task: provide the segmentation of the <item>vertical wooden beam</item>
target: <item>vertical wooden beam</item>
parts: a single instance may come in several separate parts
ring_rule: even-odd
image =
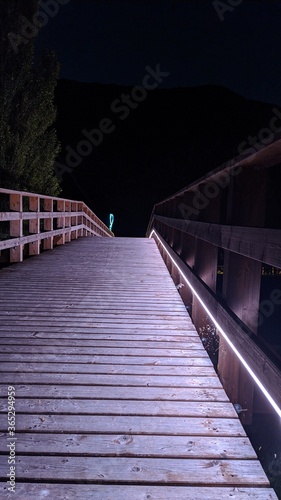
[[[83,229],[83,237],[87,237],[87,230],[88,222],[86,217],[85,216],[87,213],[87,206],[85,205],[83,205],[83,224],[85,227]]]
[[[54,239],[54,243],[57,245],[61,245],[65,244],[65,235],[64,233],[59,236],[56,236]],[[65,212],[65,202],[62,198],[62,200],[57,200],[57,212]],[[57,227],[58,229],[63,228],[65,228],[65,217],[64,215],[60,217],[57,217]]]
[[[224,257],[223,296],[227,304],[236,315],[255,333],[257,329],[261,276],[261,263],[225,250]],[[231,178],[231,183],[229,187],[229,192],[227,212],[227,223],[233,225],[263,227],[265,218],[266,192],[266,170],[245,169],[237,176]],[[218,371],[224,387],[231,401],[240,405],[248,411],[240,413],[241,421],[245,424],[250,424],[252,420],[254,389],[254,383],[223,338],[220,338],[220,343]]]
[[[53,212],[53,199],[49,198],[45,198],[44,201],[44,211],[49,212],[51,216]],[[43,242],[43,246],[44,250],[49,250],[53,249],[53,236],[48,236],[50,237],[45,238]],[[44,231],[52,231],[53,229],[53,217],[49,216],[51,217],[44,219]]]
[[[69,216],[66,216],[65,219],[65,228],[69,228],[69,230],[66,234],[65,232],[65,243],[70,242],[71,240],[71,202],[69,201],[65,201],[65,211],[68,212],[69,212]]]
[[[37,215],[36,219],[33,219],[29,220],[29,233],[31,234],[35,234],[35,235],[40,233],[40,219],[38,215]],[[38,213],[40,210],[40,199],[41,198],[33,196],[35,197],[29,197],[29,210]],[[35,255],[39,255],[40,251],[40,240],[36,238],[33,242],[29,243],[29,254],[30,256]]]
[[[9,194],[9,202],[10,210],[15,211],[19,213],[18,219],[16,220],[10,221],[10,237],[23,237],[23,224],[22,217],[23,205],[22,194]],[[15,262],[19,262],[23,261],[23,251],[24,245],[19,245],[10,249],[10,262],[14,263]]]
[[[73,216],[72,214],[71,219],[71,226],[77,226],[78,224],[78,216]],[[71,205],[71,212],[77,212],[78,210],[78,203],[76,202],[72,202]],[[73,240],[78,238],[78,232],[76,229],[75,231],[71,231],[71,239]]]
[[[183,232],[181,236],[181,248],[180,255],[181,259],[185,262],[192,268],[193,268],[194,264],[195,256],[196,238]]]
[[[91,234],[88,229],[91,227],[91,223],[89,219],[87,218],[85,218],[86,225],[87,227],[85,236],[87,237],[91,235]],[[90,210],[86,205],[86,210],[84,209],[86,213],[86,215],[90,216],[91,214]]]
[[[169,241],[170,246],[176,251],[177,251],[177,232],[176,228],[168,227]],[[168,209],[167,216],[172,218],[176,216],[175,215],[177,211],[177,198],[175,197],[171,199],[170,199],[168,203]]]
[[[193,267],[195,272],[213,292],[216,292],[218,257],[218,247],[196,237],[195,242],[195,254]],[[215,185],[211,190],[209,183],[202,183],[198,188],[198,193],[196,199],[201,200],[202,206],[197,215],[199,221],[212,223],[220,223],[221,190]],[[193,297],[192,314],[192,319],[197,329],[204,327],[206,322],[206,314],[202,306],[195,296]],[[207,196],[209,192],[211,196]],[[216,196],[213,195],[214,192]]]
[[[78,211],[81,212],[81,215],[78,216],[78,225],[80,225],[82,226],[84,218],[82,214],[83,212],[83,203],[78,203]],[[78,237],[83,237],[83,228],[81,227],[78,231]]]
[[[209,243],[199,239],[196,239],[196,247],[194,265],[194,271],[211,290],[215,292],[216,291],[217,273],[217,262],[218,248],[215,246]],[[202,306],[196,297],[194,295],[193,299],[192,310],[192,319],[195,325],[197,331],[205,325],[206,321],[206,313]]]
[[[194,201],[195,191],[187,191],[179,198],[177,206],[177,216],[182,218],[186,220],[197,220],[197,215],[194,206]],[[183,261],[185,261],[189,266],[193,268],[194,264],[195,254],[196,238],[185,233],[183,233],[181,239],[181,251],[180,255]]]

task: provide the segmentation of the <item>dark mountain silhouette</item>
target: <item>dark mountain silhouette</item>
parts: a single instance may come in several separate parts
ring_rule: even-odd
[[[115,216],[114,230],[116,235],[143,236],[154,204],[170,194],[182,188],[224,162],[238,155],[238,146],[251,135],[256,135],[263,127],[268,127],[273,114],[274,105],[248,100],[222,87],[210,86],[192,88],[162,89],[148,91],[146,98],[134,109],[114,111],[111,106],[114,101],[119,100],[122,93],[130,94],[132,88],[113,85],[105,85],[59,80],[56,92],[56,102],[58,109],[57,125],[58,136],[62,143],[62,150],[59,161],[66,165],[66,146],[70,146],[75,152],[81,140],[87,140],[83,132],[98,128],[101,120],[109,117],[114,127],[113,132],[104,135],[100,145],[93,146],[92,153],[84,157],[72,171],[63,175],[63,196],[83,200],[107,223],[108,214],[112,212]],[[115,103],[115,107],[120,108],[121,104]],[[128,116],[122,119],[127,112]]]

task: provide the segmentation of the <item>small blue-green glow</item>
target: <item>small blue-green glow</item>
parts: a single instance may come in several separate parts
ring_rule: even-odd
[[[114,215],[111,213],[110,212],[109,219],[109,230],[112,231],[112,229],[114,221]]]

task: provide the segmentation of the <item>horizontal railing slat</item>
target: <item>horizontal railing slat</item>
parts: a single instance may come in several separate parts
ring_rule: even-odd
[[[154,220],[161,222],[168,226],[222,248],[239,254],[266,264],[281,268],[281,230],[275,229],[247,227],[223,225],[203,222],[180,219],[154,215]]]
[[[0,250],[2,250],[17,247],[17,246],[35,242],[36,241],[40,241],[51,237],[58,236],[65,234],[69,232],[69,230],[74,231],[81,229],[89,230],[93,235],[99,235],[93,230],[88,228],[84,224],[76,226],[72,226],[71,228],[64,228],[37,234],[33,234],[28,236],[6,240],[0,242]]]

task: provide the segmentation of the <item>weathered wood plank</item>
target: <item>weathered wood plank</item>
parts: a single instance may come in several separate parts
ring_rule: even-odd
[[[106,324],[110,327],[116,327],[119,325],[124,328],[131,329],[131,325],[125,319],[121,320],[114,320],[114,319],[102,321],[101,317],[99,321],[95,320],[92,321],[87,319],[79,321],[73,321],[63,318],[49,318],[37,320],[34,318],[19,320],[21,319],[9,320],[0,319],[2,326],[9,326],[13,327],[17,326],[21,327],[23,322],[30,327],[37,328],[43,328],[47,325],[53,327],[72,327],[81,328],[90,327],[103,328]],[[146,324],[146,328],[150,328],[154,330],[163,330],[163,321],[151,322],[147,319],[142,321],[140,320],[134,322],[134,329],[141,328]],[[184,323],[179,323],[170,321],[172,322],[167,323],[166,331],[173,330],[184,330],[185,326]]]
[[[41,482],[37,484],[27,483],[17,483],[16,490],[18,497],[22,500],[54,500],[82,500],[117,500],[216,500],[220,499],[227,500],[278,500],[276,495],[272,489],[268,488],[240,487],[226,487],[184,486],[177,487],[164,485],[160,486],[152,486],[148,485],[142,486],[121,485],[81,484],[52,484]],[[6,483],[4,483],[2,495],[5,500],[9,498]]]
[[[88,415],[31,415],[17,414],[17,433],[29,431],[54,433],[58,432],[77,433],[96,433],[140,434],[163,435],[173,435],[192,436],[196,435],[215,436],[230,436],[245,437],[245,432],[238,419],[216,418],[178,417],[138,416],[104,416]],[[2,432],[6,432],[7,422],[6,415],[0,414],[0,428]]]
[[[54,385],[63,384],[79,386],[93,385],[98,386],[117,386],[158,387],[185,387],[183,388],[196,387],[209,389],[212,388],[222,388],[221,383],[217,376],[203,377],[205,376],[188,377],[183,375],[179,376],[151,375],[116,374],[112,375],[108,374],[83,374],[61,373],[40,373],[39,377],[37,373],[24,372],[2,373],[1,378],[1,383],[12,384],[19,384],[24,380],[25,384],[46,384]]]
[[[86,386],[64,385],[53,386],[47,385],[28,385],[24,383],[24,374],[20,385],[15,385],[17,397],[30,397],[41,398],[43,394],[45,398],[77,398],[86,399],[90,398],[113,399],[159,400],[205,401],[208,402],[215,401],[222,402],[229,401],[224,390],[212,388],[211,389],[195,388],[172,388],[150,387],[146,386],[145,388],[135,387]],[[6,397],[7,393],[7,384],[0,385],[0,397]]]
[[[128,365],[124,366],[118,365],[114,365],[114,360],[112,360],[112,364],[85,364],[66,363],[62,364],[58,363],[28,363],[22,364],[20,368],[20,373],[57,373],[80,374],[133,375],[147,375],[189,377],[217,377],[216,373],[213,367],[209,366],[197,368],[199,366],[169,366],[145,365]],[[0,372],[9,373],[9,377],[11,377],[11,373],[19,372],[19,367],[18,363],[9,362],[9,363],[2,362],[0,365]]]
[[[112,323],[104,326],[97,326],[93,325],[89,327],[83,325],[83,328],[69,326],[58,325],[54,328],[45,324],[35,328],[34,326],[27,326],[26,324],[9,326],[2,327],[2,331],[9,336],[17,332],[22,333],[26,332],[31,333],[35,336],[40,332],[48,334],[54,332],[70,334],[74,333],[81,335],[82,334],[116,334],[122,334],[129,335],[135,333],[139,335],[155,334],[155,330],[159,335],[176,336],[181,335],[189,337],[190,335],[198,337],[198,333],[187,328],[174,328],[170,329],[160,328],[154,326],[150,328],[143,325],[138,326],[134,324],[130,325],[116,325]]]
[[[81,341],[88,340],[106,340],[139,341],[137,340],[150,342],[152,341],[159,342],[165,342],[174,343],[187,341],[188,342],[196,339],[195,335],[185,334],[180,334],[176,333],[173,335],[156,335],[144,333],[142,334],[133,334],[128,331],[122,334],[118,333],[100,333],[88,334],[81,331],[80,333],[58,332],[35,332],[31,330],[29,331],[14,331],[10,332],[6,331],[0,331],[0,337],[4,340],[1,342],[5,343],[5,339],[17,338],[26,339],[40,338],[45,339],[63,339],[68,340],[68,339]]]
[[[178,301],[174,301],[172,297],[169,301],[170,294],[165,292],[151,293],[150,292],[149,288],[143,289],[141,293],[137,293],[135,288],[131,288],[124,293],[122,289],[118,289],[114,283],[106,289],[101,288],[103,287],[91,287],[87,296],[87,301],[84,303],[87,305],[90,299],[94,300],[97,293],[99,293],[99,300],[109,301],[111,305],[112,294],[110,294],[110,290],[114,289],[114,304],[117,299],[119,302],[119,308],[122,309],[120,300],[124,301],[123,305],[128,303],[132,303],[136,306],[147,300],[146,305],[148,307],[148,299],[151,299],[152,303],[158,300],[158,304],[168,305],[166,306],[179,305]],[[66,280],[65,284],[70,288],[66,291],[62,284],[58,284],[55,291],[53,291],[51,280],[49,286],[43,287],[39,282],[29,283],[27,287],[24,281],[21,284],[21,289],[26,293],[30,293],[31,297],[38,301],[39,296],[42,304],[43,302],[41,296],[48,298],[49,302],[61,303],[63,298],[74,301],[77,304],[84,304],[83,284],[82,282],[79,288],[78,277],[69,282]],[[1,280],[7,290],[6,299],[16,299],[20,294],[14,291],[13,287],[16,283],[11,283],[12,280]],[[40,290],[40,295],[36,294],[34,289]],[[74,290],[77,285],[77,293],[74,293]],[[161,285],[165,288],[165,284]],[[132,294],[134,298],[132,300]]]
[[[81,306],[88,304],[91,299],[95,298],[96,293],[99,292],[98,300],[97,304],[102,304],[102,300],[107,298],[109,302],[117,305],[117,309],[125,309],[127,302],[137,305],[144,302],[147,308],[151,308],[150,302],[145,299],[151,299],[154,303],[161,297],[161,301],[158,302],[158,306],[169,306],[170,303],[176,305],[182,309],[181,315],[183,310],[179,294],[173,295],[175,291],[175,287],[172,282],[169,289],[169,283],[158,280],[153,283],[142,284],[136,283],[129,287],[125,282],[121,285],[116,282],[108,283],[104,285],[100,282],[102,278],[91,275],[91,283],[87,278],[87,276],[80,271],[80,279],[78,274],[72,272],[72,280],[66,277],[63,282],[56,278],[47,267],[47,272],[49,272],[49,278],[44,280],[45,288],[39,279],[27,282],[24,279],[23,275],[19,276],[19,281],[23,290],[30,292],[37,302],[41,299],[41,296],[36,295],[34,287],[38,287],[46,296],[58,298],[60,303],[65,295],[68,298],[75,298],[74,303]],[[12,271],[6,271],[6,279],[0,278],[7,288],[6,300],[12,296],[20,296],[19,291],[13,287],[16,283],[15,274],[16,270]],[[53,279],[57,282],[58,286],[53,291]],[[87,289],[87,297],[83,291],[83,282]],[[157,290],[153,291],[153,286],[161,287],[161,290]],[[70,287],[66,289],[62,286],[64,282]],[[124,303],[117,302],[121,298],[125,299]],[[74,286],[77,287],[77,295],[74,291]],[[110,292],[114,288],[114,296]],[[63,297],[59,293],[63,290]],[[168,311],[173,309],[167,307]],[[134,295],[131,294],[134,290]]]
[[[248,438],[232,437],[208,437],[196,436],[191,438],[180,436],[151,436],[124,434],[107,435],[103,434],[98,435],[76,434],[40,434],[27,433],[18,435],[16,446],[17,454],[30,454],[47,455],[52,454],[56,455],[69,454],[77,456],[112,456],[160,458],[192,458],[215,459],[257,459],[256,455]],[[3,439],[0,443],[0,451],[4,454],[7,450],[7,444]]]
[[[141,323],[157,324],[166,320],[177,323],[182,320],[182,326],[185,326],[184,322],[185,314],[176,314],[168,311],[157,315],[155,314],[153,318],[152,317],[151,311],[138,311],[134,313],[126,313],[122,311],[115,310],[114,312],[95,311],[86,308],[85,311],[77,312],[69,308],[57,312],[52,310],[52,312],[46,308],[44,311],[36,311],[36,320],[40,321],[48,319],[56,320],[57,318],[67,320],[72,322],[79,320],[83,324],[84,321],[105,321],[105,323],[117,321],[131,320],[133,322]],[[0,320],[2,325],[12,323],[16,320],[32,321],[34,318],[34,311],[30,311],[18,310],[16,306],[12,312],[7,313],[4,311],[0,311]]]
[[[169,275],[163,279],[163,273],[165,270],[156,276],[154,280],[148,279],[143,268],[140,271],[139,279],[135,271],[130,275],[129,269],[125,262],[120,266],[119,275],[112,281],[107,274],[108,281],[104,281],[103,266],[103,262],[95,259],[94,267],[90,265],[89,258],[85,260],[81,259],[81,254],[79,254],[79,263],[82,267],[80,268],[76,267],[75,262],[70,262],[72,273],[64,276],[64,281],[70,285],[75,283],[77,287],[78,298],[88,301],[99,288],[101,292],[101,296],[97,297],[99,302],[105,294],[111,301],[116,302],[119,295],[121,295],[128,298],[129,302],[137,302],[136,299],[140,296],[145,302],[146,292],[154,301],[158,296],[163,296],[163,304],[168,303],[170,296],[173,303],[181,304],[179,294],[174,295],[174,284]],[[63,284],[56,273],[52,262],[48,262],[44,254],[44,267],[49,272],[44,278],[44,282],[48,291],[52,290],[52,283],[55,278],[59,288],[54,290],[54,296],[59,296],[59,290],[63,288]],[[24,273],[28,272],[30,268],[28,264],[23,263],[19,278],[24,288],[32,290],[32,285],[37,284],[40,289],[45,289],[38,273],[38,266],[32,264],[35,274],[32,275],[29,282],[24,280]],[[9,267],[1,270],[1,281],[7,285],[8,289],[8,293],[18,295],[19,291],[12,286],[16,283],[15,274],[19,269]],[[69,259],[72,257],[66,251],[60,260],[56,254],[56,263],[60,264],[63,269],[64,265],[64,258]],[[73,289],[68,288],[64,290],[67,297],[73,295]],[[87,297],[83,292],[83,283],[87,284],[88,292]],[[116,288],[116,295],[110,295],[110,289]],[[134,289],[136,294],[133,297],[129,292]],[[96,272],[97,266],[101,267],[100,273]],[[88,266],[87,273],[82,265]],[[128,283],[128,277],[134,279]],[[33,295],[36,296],[34,288],[33,289]],[[150,271],[155,275],[155,270]],[[162,285],[166,285],[164,290]]]
[[[78,312],[85,312],[89,308],[97,312],[114,312],[116,311],[128,314],[134,312],[153,312],[156,316],[165,312],[169,314],[176,313],[186,313],[186,309],[183,303],[180,303],[172,298],[163,303],[152,298],[148,303],[146,299],[138,300],[134,298],[129,298],[121,304],[118,298],[115,299],[109,298],[106,304],[99,296],[93,301],[84,297],[79,300],[79,293],[74,303],[66,304],[62,297],[58,298],[54,303],[53,296],[49,297],[47,303],[35,294],[31,304],[27,297],[21,297],[21,293],[18,293],[12,297],[22,298],[16,306],[17,310],[30,311],[38,310],[45,311],[48,307],[48,302],[52,301],[53,302],[52,306],[53,310],[61,310],[63,308],[72,309]],[[13,312],[15,305],[11,302],[10,293],[5,297],[1,298],[1,302],[4,306],[4,311],[8,313]],[[194,330],[194,326],[188,317],[186,318],[186,322],[191,324]],[[6,282],[9,284],[10,280]],[[35,285],[39,286],[37,282]]]
[[[45,413],[50,414],[76,414],[81,415],[86,414],[99,415],[163,416],[177,416],[215,418],[219,417],[228,418],[238,418],[237,414],[232,404],[227,402],[212,402],[174,401],[157,399],[157,405],[154,400],[148,401],[108,399],[103,400],[99,399],[44,399],[40,398],[36,399],[22,399],[17,397],[16,402],[16,409],[17,413],[28,413],[44,415]],[[0,400],[0,412],[7,414],[7,398]]]
[[[179,349],[188,350],[196,349],[194,350],[205,350],[200,340],[195,337],[185,341],[171,342],[166,342],[149,340],[141,341],[143,340],[135,341],[131,339],[123,340],[97,340],[94,338],[90,340],[81,338],[81,340],[73,339],[69,338],[65,339],[49,339],[32,337],[31,339],[27,338],[4,338],[2,341],[2,347],[11,345],[14,346],[30,346],[34,347],[41,346],[39,347],[45,346],[48,348],[55,346],[62,346],[63,348],[74,347],[79,351],[80,348],[113,348],[127,348],[128,344],[135,349],[145,349],[149,350],[154,349],[168,349],[172,352],[172,349],[181,350]]]
[[[141,297],[145,300],[146,292],[150,298],[162,296],[167,303],[170,295],[173,302],[180,301],[178,295],[173,296],[174,286],[172,281],[169,275],[163,279],[163,274],[161,270],[158,275],[154,269],[150,271],[157,276],[152,280],[150,279],[145,281],[140,279],[145,277],[143,268],[141,270],[138,278],[135,268],[131,274],[125,262],[120,265],[120,275],[113,280],[107,275],[108,280],[104,281],[104,274],[96,272],[96,266],[103,267],[103,262],[95,261],[95,267],[89,265],[89,261],[80,260],[79,254],[79,261],[80,265],[88,266],[87,272],[83,269],[75,267],[75,263],[70,262],[72,273],[64,277],[64,281],[69,285],[77,285],[78,296],[89,300],[97,290],[100,290],[102,295],[108,296],[110,300],[117,300],[119,296],[128,297],[129,300],[137,302],[136,298]],[[46,290],[52,290],[52,280],[56,279],[59,288],[54,291],[54,295],[58,295],[59,290],[63,288],[63,284],[56,274],[52,262],[48,263],[46,260],[44,267],[48,272],[44,281],[46,284]],[[3,282],[6,282],[9,290],[13,293],[18,294],[18,290],[15,290],[12,285],[16,282],[13,272],[9,268],[4,270],[3,275]],[[32,290],[32,285],[37,284],[40,289],[45,290],[38,274],[31,277],[29,282],[23,280],[23,272],[19,278],[22,282],[23,288]],[[86,298],[83,294],[83,283],[86,284],[89,292]],[[73,294],[73,290],[71,288],[64,290],[67,295]],[[109,294],[113,287],[116,289],[116,295]],[[63,260],[57,259],[60,265],[64,266]],[[135,290],[135,296],[130,295],[131,290]],[[25,271],[29,270],[26,266]],[[36,267],[32,268],[37,271]],[[68,257],[67,253],[64,257]],[[161,287],[165,286],[165,290]]]
[[[269,486],[269,483],[258,460],[220,460],[186,459],[181,460],[167,459],[134,458],[88,457],[48,457],[48,464],[46,468],[46,457],[42,456],[28,457],[28,464],[23,456],[18,455],[16,462],[17,475],[18,479],[55,480],[69,481],[69,478],[80,478],[84,481],[90,481],[103,483],[110,482],[121,482],[125,484],[157,483],[187,485],[197,485],[252,486],[253,484],[261,486]],[[6,469],[6,457],[0,456],[1,472]]]
[[[141,356],[177,357],[209,357],[203,347],[200,349],[184,349],[180,350],[176,349],[164,349],[148,348],[144,349],[127,347],[128,348],[108,347],[109,348],[101,347],[89,348],[64,346],[50,345],[45,346],[39,345],[36,346],[31,344],[29,346],[25,345],[3,345],[1,348],[2,353],[13,353],[17,352],[34,354],[37,353],[48,354],[56,353],[60,354],[89,355],[96,355]]]
[[[44,362],[67,363],[71,364],[73,363],[88,364],[92,365],[95,364],[134,365],[157,366],[180,366],[213,367],[209,357],[196,356],[188,357],[184,356],[180,357],[166,356],[159,357],[151,356],[122,356],[114,355],[110,356],[106,355],[93,355],[57,354],[44,353]],[[0,362],[33,363],[40,363],[42,360],[42,354],[22,353],[14,353],[0,354]]]
[[[113,319],[117,317],[121,318],[125,317],[142,318],[146,318],[153,315],[156,320],[169,317],[171,320],[183,319],[185,322],[185,329],[196,331],[193,324],[185,321],[186,318],[184,311],[173,311],[163,308],[156,310],[152,307],[146,309],[139,306],[130,305],[125,308],[120,308],[116,305],[108,305],[108,307],[92,308],[86,304],[84,307],[78,307],[74,305],[65,306],[65,302],[51,302],[43,306],[38,303],[38,306],[28,308],[24,306],[20,307],[15,305],[14,308],[9,310],[7,306],[1,302],[3,306],[1,313],[1,317],[6,318],[12,318],[16,316],[25,317],[33,315],[35,313],[43,317],[47,316],[51,305],[52,309],[52,316],[55,317],[60,314],[69,316],[70,317],[85,317],[89,318],[102,317]],[[9,298],[9,304],[21,299],[19,298]]]

